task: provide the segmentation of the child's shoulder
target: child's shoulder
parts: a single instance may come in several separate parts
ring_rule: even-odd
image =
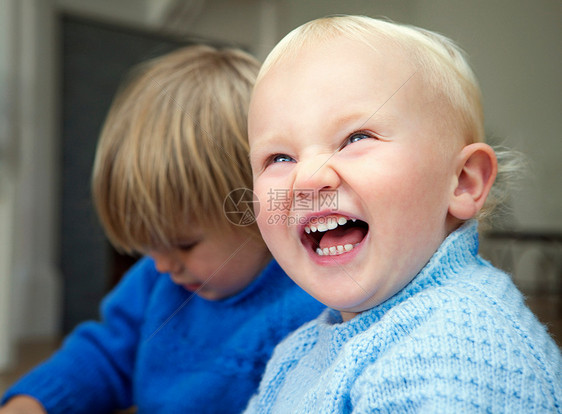
[[[364,372],[367,378],[383,366],[404,368],[404,377],[414,381],[420,377],[437,377],[449,385],[456,381],[457,385],[466,383],[468,388],[473,387],[478,388],[483,384],[469,384],[478,378],[497,382],[517,377],[547,386],[555,383],[562,367],[560,351],[544,327],[525,305],[523,297],[505,273],[483,263],[478,269],[446,284],[422,291],[392,308],[377,323],[373,324],[353,341],[358,343],[378,354],[375,359],[371,353]],[[486,379],[484,373],[494,378]]]
[[[477,262],[443,285],[427,293],[425,300],[432,299],[426,329],[444,330],[451,339],[456,332],[458,339],[472,343],[480,341],[482,346],[503,346],[502,344],[518,348],[522,353],[528,353],[540,358],[540,353],[544,346],[537,347],[537,343],[554,345],[545,328],[525,304],[525,299],[513,282],[509,275],[477,256]]]
[[[426,343],[429,351],[464,352],[473,347],[480,350],[477,354],[484,356],[484,350],[501,352],[509,349],[517,355],[527,355],[538,361],[544,358],[544,350],[556,347],[546,330],[525,304],[523,296],[515,286],[508,275],[485,262],[481,261],[478,265],[451,279],[446,283],[418,293],[388,312],[388,318],[396,322],[400,314],[400,323],[390,324],[390,331],[395,332],[407,328],[403,340],[419,344]]]
[[[349,347],[363,366],[354,386],[360,395],[368,389],[384,389],[399,380],[406,384],[431,384],[431,393],[438,391],[443,398],[454,395],[469,404],[477,394],[484,392],[490,394],[490,403],[503,395],[510,404],[523,399],[547,406],[554,400],[562,398],[557,388],[561,382],[562,362],[560,351],[545,329],[525,305],[522,296],[504,273],[495,268],[481,269],[470,278],[462,278],[452,283],[426,290],[393,307],[379,320],[350,342]],[[537,389],[541,389],[540,395],[534,394]],[[441,398],[436,393],[432,398]]]

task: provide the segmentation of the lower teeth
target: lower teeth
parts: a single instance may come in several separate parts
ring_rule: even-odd
[[[353,245],[351,244],[347,244],[345,245],[333,246],[329,248],[323,248],[325,249],[318,248],[316,249],[316,253],[320,256],[331,256],[340,255],[348,252],[352,250],[357,244]]]

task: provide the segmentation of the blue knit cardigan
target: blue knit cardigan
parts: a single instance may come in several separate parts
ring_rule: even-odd
[[[240,294],[222,301],[207,301],[174,284],[169,277],[158,273],[152,260],[145,257],[130,270],[120,283],[105,299],[102,305],[102,322],[85,322],[69,335],[62,347],[53,357],[24,377],[7,392],[3,401],[17,394],[28,394],[40,400],[49,413],[107,413],[136,404],[139,413],[239,413],[255,391],[274,346],[289,333],[305,322],[315,318],[325,307],[305,293],[286,276],[276,262],[272,261],[255,281]]]
[[[408,412],[447,413],[476,412],[511,413],[562,412],[562,361],[560,351],[543,327],[525,305],[523,298],[508,276],[478,256],[478,239],[476,222],[469,222],[448,237],[421,272],[401,291],[383,303],[344,323],[338,311],[326,310],[316,319],[299,329],[277,347],[267,367],[257,395],[251,401],[246,413],[397,413]]]

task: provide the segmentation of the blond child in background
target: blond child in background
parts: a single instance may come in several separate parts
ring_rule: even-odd
[[[247,413],[325,413],[420,412],[437,413],[480,412],[559,412],[562,408],[562,363],[559,349],[529,309],[509,277],[478,256],[477,218],[486,213],[497,197],[489,195],[498,170],[495,151],[485,143],[480,92],[472,72],[461,52],[449,39],[425,30],[366,17],[342,16],[314,20],[292,31],[271,51],[258,76],[249,111],[250,156],[254,177],[254,190],[261,201],[271,193],[286,193],[291,201],[284,212],[261,211],[257,222],[269,248],[287,274],[306,291],[330,308],[278,345],[267,367],[257,395],[251,401]]]
[[[256,388],[274,345],[296,327],[318,315],[323,307],[288,279],[271,257],[255,226],[241,227],[230,223],[223,210],[223,201],[232,190],[251,187],[251,172],[247,158],[248,151],[246,113],[251,91],[259,66],[255,59],[244,52],[232,49],[219,50],[209,46],[193,46],[178,50],[143,65],[116,98],[108,115],[97,150],[93,176],[93,191],[96,207],[105,230],[113,244],[122,251],[146,253],[106,298],[101,306],[102,322],[84,322],[67,337],[61,349],[8,390],[2,401],[7,404],[0,412],[103,413],[136,405],[138,413],[235,413],[241,411]]]

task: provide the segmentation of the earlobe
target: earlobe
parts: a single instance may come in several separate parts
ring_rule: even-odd
[[[489,193],[497,174],[497,159],[493,150],[489,145],[482,143],[476,143],[465,146],[459,155],[456,171],[456,180],[449,204],[449,214],[460,220],[467,220],[474,217],[482,207]]]

